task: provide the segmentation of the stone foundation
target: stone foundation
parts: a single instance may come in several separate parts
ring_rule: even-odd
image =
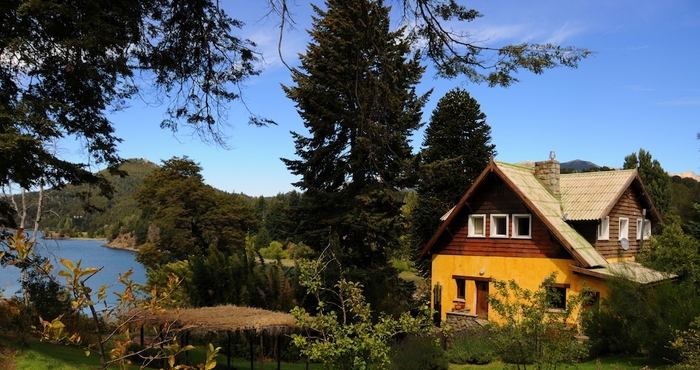
[[[451,326],[454,332],[468,331],[480,328],[487,324],[488,321],[477,316],[472,314],[467,313],[455,312],[447,312],[445,322]]]

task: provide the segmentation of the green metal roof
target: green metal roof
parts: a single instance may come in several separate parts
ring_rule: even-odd
[[[622,262],[610,263],[605,266],[587,269],[575,266],[570,266],[571,270],[579,273],[604,279],[612,277],[621,277],[642,285],[655,283],[670,279],[675,279],[679,276],[675,274],[667,274],[645,267],[637,262],[627,261],[620,261]]]
[[[585,267],[602,266],[607,264],[606,259],[584,238],[570,225],[566,222],[560,201],[552,195],[548,189],[534,176],[534,169],[502,162],[495,162],[496,167],[504,177],[504,181],[509,182],[513,190],[520,195],[523,200],[542,221],[547,225],[550,230],[579,263]]]
[[[597,220],[605,217],[616,203],[622,194],[629,186],[637,175],[637,170],[617,170],[615,171],[607,171],[571,174],[564,174],[560,176],[560,187],[562,208],[568,219],[577,221],[590,220]]]

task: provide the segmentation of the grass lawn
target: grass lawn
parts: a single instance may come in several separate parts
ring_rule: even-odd
[[[616,356],[609,356],[577,364],[575,367],[571,366],[568,369],[585,370],[639,370],[649,366],[649,369],[664,369],[668,367],[666,362],[653,361],[647,358],[643,358]],[[461,365],[451,364],[448,370],[502,370],[506,366],[502,363],[492,363],[487,365]],[[560,366],[561,369],[566,369],[566,366]]]
[[[29,338],[27,347],[22,348],[9,335],[0,335],[0,370],[97,370],[101,368],[100,361],[96,353],[86,356],[84,351],[76,347],[42,342],[33,337]],[[191,364],[197,364],[203,362],[205,358],[205,348],[201,345],[190,352]],[[250,359],[231,358],[231,365],[238,369],[250,369]],[[281,363],[281,369],[290,370],[305,370],[307,366],[303,363]],[[264,370],[273,370],[277,368],[277,362],[264,362]],[[217,355],[217,363],[226,365],[227,359],[225,355]],[[318,370],[322,367],[313,363],[310,368],[314,370]],[[257,358],[254,364],[254,369],[260,369],[260,364]],[[116,364],[109,369],[118,369]],[[131,368],[138,369],[137,365]]]
[[[5,335],[0,336],[0,345],[4,350],[0,354],[0,360],[6,367],[0,367],[0,369],[35,370],[44,370],[48,369],[57,370],[91,370],[100,368],[100,362],[98,357],[94,355],[85,356],[85,352],[75,347],[41,342],[34,338],[30,338],[28,346],[23,348],[17,343]],[[9,367],[13,362],[15,367]]]
[[[40,342],[35,338],[30,338],[28,347],[20,348],[16,341],[11,335],[0,335],[0,370],[95,370],[100,369],[100,362],[96,352],[87,357],[82,349],[70,346]],[[611,356],[578,364],[574,369],[581,370],[639,370],[647,366],[651,369],[664,369],[668,366],[661,362],[654,362],[644,358]],[[501,370],[505,367],[503,363],[493,363],[486,365],[459,365],[451,364],[448,370]],[[205,352],[204,346],[199,346],[190,352],[190,362],[194,364],[204,362]],[[232,358],[231,365],[238,369],[250,369],[250,359]],[[281,363],[281,369],[290,370],[305,370],[307,366],[303,363]],[[264,370],[276,370],[276,361],[264,363]],[[226,356],[220,354],[217,358],[217,363],[225,365],[227,361]],[[313,364],[309,367],[314,370],[323,369],[319,364]],[[254,364],[254,369],[261,369],[257,358]],[[109,369],[118,369],[115,365]]]

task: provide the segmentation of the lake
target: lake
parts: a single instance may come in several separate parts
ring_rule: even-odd
[[[108,303],[117,302],[112,292],[120,290],[124,286],[118,283],[118,275],[133,268],[132,281],[139,283],[146,283],[146,270],[143,265],[135,260],[136,252],[108,248],[104,246],[107,240],[80,239],[63,239],[59,240],[43,239],[38,239],[39,245],[35,245],[35,252],[40,255],[51,258],[56,272],[60,269],[66,269],[59,263],[59,258],[65,258],[76,262],[82,259],[81,268],[89,267],[104,268],[88,280],[88,285],[96,290],[102,285],[112,286],[108,290],[109,294]],[[10,297],[20,290],[20,270],[14,266],[0,267],[0,289],[4,297]],[[59,278],[59,282],[65,282],[65,278]]]

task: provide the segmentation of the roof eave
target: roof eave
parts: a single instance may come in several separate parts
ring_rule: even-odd
[[[532,212],[545,224],[547,228],[557,240],[571,255],[578,263],[586,267],[592,267],[584,257],[578,252],[574,246],[570,245],[559,229],[550,223],[547,217],[540,212],[538,208],[534,204],[498,167],[499,166],[494,166],[496,171],[503,180],[516,194],[525,204],[528,209]]]
[[[457,204],[453,207],[452,211],[446,219],[442,223],[439,228],[420,252],[419,258],[423,258],[429,251],[437,241],[466,203],[470,196],[487,175],[493,171],[496,167],[493,157],[491,157],[487,166],[477,178]]]

